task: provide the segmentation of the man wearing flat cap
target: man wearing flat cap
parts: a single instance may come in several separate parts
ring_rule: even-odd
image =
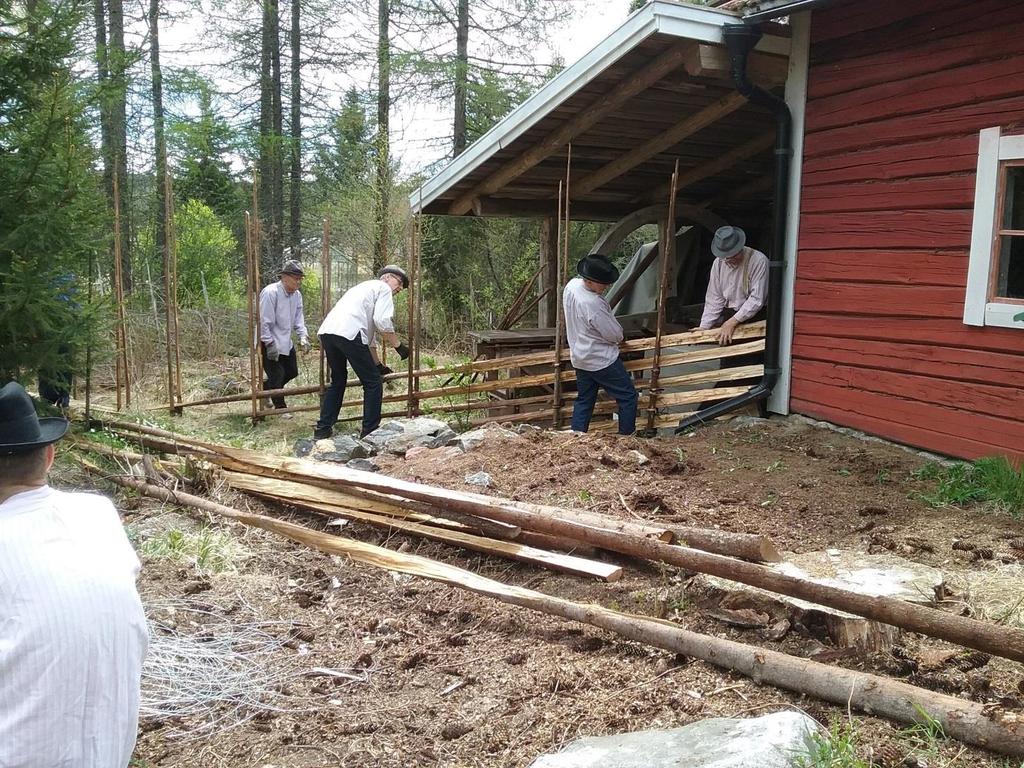
[[[268,285],[261,291],[259,303],[259,335],[264,371],[266,375],[264,390],[279,390],[298,376],[296,351],[292,341],[293,332],[298,336],[300,348],[307,352],[310,347],[307,330],[304,320],[303,302],[300,288],[305,273],[297,260],[286,260],[282,268],[279,281]],[[271,397],[275,408],[282,409],[286,407],[284,396],[279,394]],[[291,414],[286,414],[281,418],[287,418]]]
[[[375,431],[380,424],[383,393],[383,376],[393,372],[381,363],[375,348],[379,336],[387,346],[395,348],[402,360],[408,359],[409,352],[405,344],[399,342],[394,326],[394,296],[410,285],[406,271],[395,265],[387,265],[380,270],[377,278],[361,282],[346,291],[325,318],[317,332],[330,369],[331,381],[324,394],[319,418],[314,431],[315,440],[331,437],[343,402],[347,384],[348,366],[352,367],[363,387],[363,409],[361,437]]]
[[[581,259],[577,266],[578,276],[568,282],[563,292],[563,306],[571,363],[576,371],[578,395],[574,403],[571,424],[572,431],[587,433],[595,405],[599,388],[603,388],[617,402],[619,435],[634,434],[637,408],[637,393],[632,379],[619,356],[619,345],[624,338],[623,330],[603,295],[618,278],[619,270],[602,254],[592,254]]]
[[[62,492],[47,485],[47,475],[54,459],[54,445],[68,429],[65,418],[38,418],[31,399],[21,385],[12,381],[0,389],[0,766],[7,768],[48,768],[55,765],[79,768],[124,768],[130,761],[137,734],[141,672],[148,642],[147,625],[135,582],[140,566],[112,503],[102,495]]]

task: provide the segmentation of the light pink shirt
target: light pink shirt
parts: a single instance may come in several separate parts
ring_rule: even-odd
[[[723,259],[716,258],[712,266],[700,328],[710,330],[724,309],[729,308],[737,310],[734,316],[738,322],[745,322],[758,313],[766,305],[768,281],[768,259],[762,252],[749,248],[744,248],[744,258],[735,266],[730,265]]]

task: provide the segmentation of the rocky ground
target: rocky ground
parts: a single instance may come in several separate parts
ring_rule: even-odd
[[[677,726],[716,716],[750,716],[795,706],[826,724],[846,720],[846,711],[603,632],[495,602],[464,591],[344,561],[229,522],[197,519],[150,500],[122,495],[119,501],[145,565],[140,586],[158,637],[158,658],[150,672],[169,678],[188,706],[170,696],[141,723],[137,766],[522,766],[580,736]],[[1024,534],[1024,523],[983,508],[934,507],[922,499],[934,486],[919,473],[928,460],[906,450],[820,428],[800,419],[740,420],[686,436],[646,440],[528,430],[492,435],[466,452],[441,444],[371,458],[384,474],[433,484],[671,524],[768,534],[782,550],[799,553],[832,550],[889,553],[942,570],[948,589],[943,609],[1021,624],[1021,565],[1013,547]],[[877,654],[837,652],[828,637],[809,628],[738,627],[715,617],[690,573],[602,554],[625,567],[623,580],[610,584],[593,582],[350,523],[341,534],[449,562],[492,578],[559,596],[672,620],[689,629],[882,674],[1000,707],[1021,707],[1021,666],[953,651],[943,643],[905,635],[894,651]],[[922,766],[1017,766],[987,753],[940,740],[919,744],[884,721],[864,716],[853,721],[864,745],[894,744]],[[326,522],[286,508],[272,508],[213,488],[211,493],[226,503],[270,512],[322,528]],[[59,481],[79,486],[90,482],[66,469]]]

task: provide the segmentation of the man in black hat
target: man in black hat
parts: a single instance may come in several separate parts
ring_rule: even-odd
[[[30,398],[21,385],[11,382],[0,389],[0,734],[0,766],[101,768],[126,767],[134,749],[138,722],[141,669],[148,642],[146,621],[135,583],[140,566],[111,501],[96,494],[62,492],[48,487],[47,475],[54,459],[54,443],[64,435],[68,422],[61,418],[38,418]]]
[[[637,408],[637,393],[631,377],[619,356],[619,345],[623,339],[623,330],[603,295],[618,278],[619,270],[602,254],[592,254],[582,258],[578,264],[579,276],[569,281],[563,292],[563,306],[571,362],[576,371],[578,394],[574,404],[571,425],[572,431],[583,432],[588,431],[599,388],[603,389],[617,401],[619,435],[634,434]]]
[[[377,278],[361,282],[346,291],[325,318],[317,332],[330,369],[331,381],[324,394],[319,418],[314,431],[314,439],[331,438],[342,405],[347,384],[348,365],[352,366],[363,387],[363,412],[361,437],[375,431],[380,424],[383,393],[383,376],[394,372],[380,362],[375,347],[378,336],[404,360],[408,358],[409,353],[404,343],[400,343],[394,328],[394,296],[409,286],[408,276],[402,268],[392,264],[381,268]]]
[[[261,292],[259,302],[260,321],[259,334],[265,377],[264,390],[279,390],[298,376],[296,352],[292,340],[293,331],[299,338],[299,346],[306,352],[310,347],[307,330],[304,320],[303,302],[300,288],[305,273],[297,260],[287,260],[281,269],[279,281],[266,286]],[[283,395],[276,395],[271,398],[275,408],[282,409],[287,406]],[[285,414],[281,418],[288,418],[291,414]]]

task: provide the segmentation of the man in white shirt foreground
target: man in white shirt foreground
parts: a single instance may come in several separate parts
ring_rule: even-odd
[[[66,433],[67,421],[60,418],[38,418],[24,387],[11,381],[0,390],[0,765],[4,768],[125,768],[131,757],[137,734],[141,671],[148,641],[146,621],[135,583],[140,566],[111,501],[99,495],[57,491],[48,486],[46,477],[54,458],[54,443]]]
[[[390,264],[381,270],[377,278],[359,283],[348,290],[327,315],[317,332],[330,369],[331,381],[324,394],[319,418],[314,431],[314,439],[323,439],[331,436],[343,402],[347,381],[347,366],[351,365],[363,387],[363,411],[361,437],[376,430],[380,423],[383,392],[383,376],[393,371],[379,362],[375,346],[379,334],[386,345],[395,348],[402,360],[408,359],[408,351],[404,343],[399,343],[394,327],[394,296],[410,284],[404,269]]]
[[[634,434],[637,408],[637,393],[631,377],[619,356],[619,345],[623,339],[623,331],[603,294],[619,277],[618,269],[603,255],[591,254],[580,260],[577,268],[579,275],[568,282],[563,292],[563,306],[571,362],[576,371],[578,394],[574,404],[571,427],[575,432],[587,432],[600,387],[616,400],[618,407],[618,430],[620,435]]]
[[[725,226],[717,229],[710,249],[716,258],[711,269],[700,329],[718,328],[717,342],[722,346],[731,345],[736,327],[740,324],[764,319],[767,297],[769,264],[765,254],[745,245],[746,235],[739,227]],[[763,361],[763,352],[722,358],[720,364],[721,369],[758,365]],[[755,384],[757,379],[739,381],[720,382],[715,387],[731,387],[740,384]],[[712,400],[698,406],[701,410],[713,404]],[[764,411],[763,401],[759,406]]]
[[[283,264],[279,281],[268,285],[260,292],[259,307],[259,336],[265,375],[264,390],[279,390],[298,376],[296,352],[292,340],[293,331],[298,335],[300,348],[307,352],[310,347],[307,330],[304,320],[303,300],[300,289],[304,273],[298,261],[288,260]],[[283,395],[276,395],[271,398],[275,408],[283,409],[287,406]],[[287,418],[291,414],[286,414],[281,418]]]

